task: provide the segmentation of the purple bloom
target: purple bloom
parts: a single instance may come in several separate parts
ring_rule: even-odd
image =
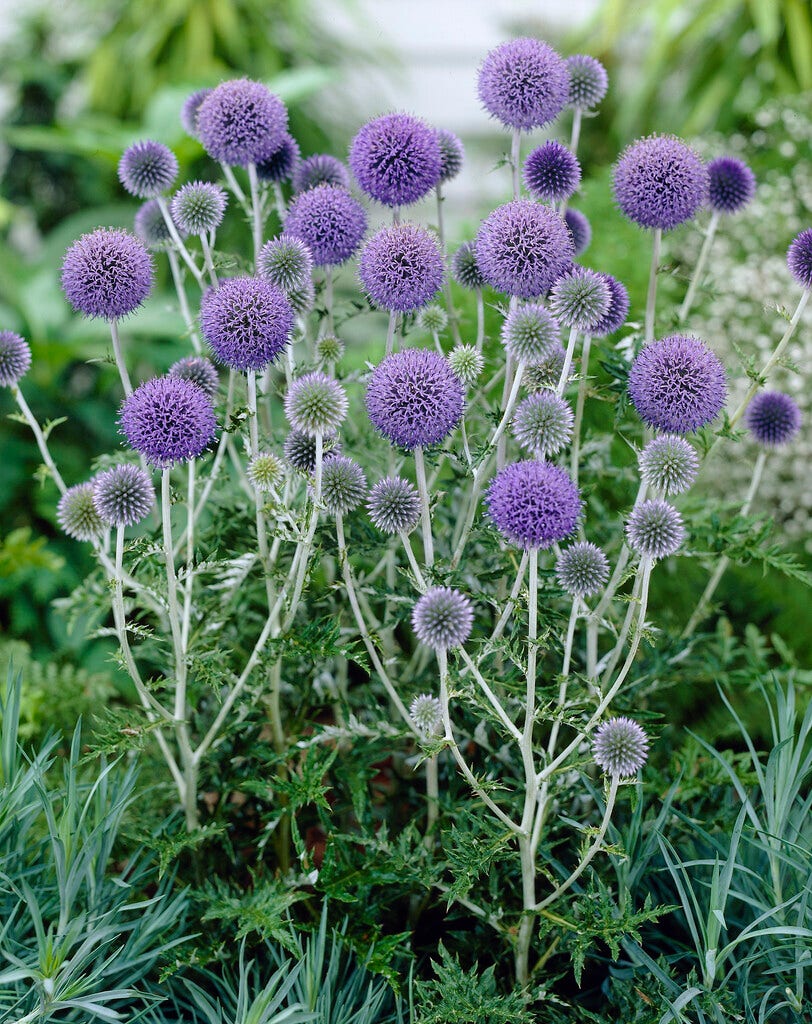
[[[148,249],[155,251],[164,251],[174,245],[161,209],[157,201],[153,199],[147,201],[140,206],[134,218],[134,229],[135,233]],[[182,239],[187,234],[175,225],[179,235]]]
[[[451,433],[462,417],[464,401],[464,387],[445,359],[433,351],[422,349],[409,349],[387,356],[375,369],[367,386],[366,405],[370,420],[382,435],[396,445],[407,450],[440,443]]]
[[[66,297],[75,310],[87,316],[116,320],[134,311],[150,293],[153,277],[153,262],[141,241],[126,231],[99,228],[76,241],[67,250],[62,267],[61,284]]]
[[[430,589],[419,598],[412,611],[412,624],[419,641],[436,650],[444,650],[460,646],[468,639],[472,628],[474,616],[471,601],[459,591],[447,587],[437,586]]]
[[[303,241],[295,236],[284,233],[265,243],[259,253],[257,264],[257,271],[286,293],[292,290],[306,288],[311,282],[313,260],[309,249]]]
[[[479,269],[476,259],[476,250],[475,243],[469,241],[462,244],[455,253],[452,260],[451,272],[453,277],[461,287],[470,290],[481,290],[485,285],[485,281]]]
[[[801,412],[794,400],[784,392],[759,392],[752,400],[745,415],[745,423],[758,443],[767,447],[779,447],[793,439],[800,429],[802,420]]]
[[[345,164],[330,154],[316,154],[308,157],[296,166],[293,173],[292,183],[294,192],[299,193],[322,184],[326,184],[350,189],[350,176],[349,171]]]
[[[285,234],[300,238],[309,248],[315,265],[322,267],[338,266],[346,261],[356,252],[366,231],[367,224],[366,215],[362,206],[344,187],[322,184],[298,194],[293,200],[284,223]]]
[[[608,88],[608,77],[604,66],[596,59],[588,55],[571,55],[566,61],[570,76],[568,99],[568,105],[581,110],[589,110],[598,105],[604,97]]]
[[[294,328],[295,318],[291,305],[280,289],[264,278],[244,276],[221,281],[218,287],[208,288],[201,301],[200,320],[202,332],[221,364],[237,370],[261,370],[278,358],[288,344]]]
[[[558,141],[549,140],[532,151],[526,159],[523,170],[523,178],[528,191],[538,199],[548,201],[558,201],[566,199],[576,191],[581,180],[581,170],[579,162],[572,152]]]
[[[361,504],[366,494],[367,486],[365,475],[360,465],[350,458],[343,456],[336,456],[329,459],[323,466],[322,485],[322,500],[328,512],[342,515],[355,509]]]
[[[170,208],[173,221],[178,225],[180,233],[197,235],[211,231],[219,227],[224,215],[227,203],[227,196],[224,190],[218,186],[209,182],[194,181],[184,185],[177,191],[172,199]]]
[[[556,563],[555,571],[558,582],[569,594],[583,599],[599,592],[607,582],[609,574],[608,560],[604,552],[594,544],[585,541],[572,544],[562,552]]]
[[[26,342],[20,335],[8,330],[0,330],[0,387],[14,387],[27,372],[30,367],[32,359],[30,348]]]
[[[381,229],[367,241],[361,254],[359,265],[359,274],[362,284],[375,305],[391,311],[411,312],[429,303],[438,290],[442,287],[444,271],[442,256],[436,236],[420,226],[410,223],[402,223]]]
[[[94,483],[86,482],[67,489],[58,502],[56,517],[58,524],[66,535],[78,541],[91,541],[103,532],[104,526],[99,516],[94,503]]]
[[[488,53],[479,71],[478,92],[482,104],[491,115],[509,128],[524,130],[543,127],[555,119],[567,103],[570,77],[566,62],[547,44],[534,38],[518,38],[499,45]]]
[[[371,520],[378,529],[387,534],[408,533],[414,528],[420,517],[421,507],[419,494],[415,487],[405,479],[398,477],[387,477],[378,482],[371,490],[367,506]]]
[[[300,149],[298,143],[289,133],[285,133],[279,146],[271,155],[257,164],[257,175],[262,180],[276,183],[280,183],[291,178],[300,160]]]
[[[568,207],[564,213],[564,219],[573,241],[574,249],[574,256],[579,256],[588,248],[592,235],[590,223],[584,214],[577,210]]]
[[[709,178],[709,205],[715,212],[729,214],[737,212],[750,202],[755,192],[756,184],[755,176],[749,166],[742,161],[732,157],[720,157],[708,163],[707,167]]]
[[[372,198],[387,206],[398,207],[416,202],[433,189],[440,179],[442,165],[441,146],[436,132],[421,119],[405,113],[391,113],[373,119],[363,126],[352,141],[349,157],[350,166],[362,190]]]
[[[489,486],[487,497],[489,512],[497,528],[508,541],[522,548],[547,548],[569,536],[575,528],[581,508],[580,493],[566,471],[548,462],[529,460],[509,464],[498,473]]]
[[[118,527],[133,525],[144,519],[151,511],[155,503],[154,489],[149,476],[140,466],[130,465],[118,465],[97,475],[93,481],[93,500],[100,519],[109,526]]]
[[[599,273],[599,277],[603,279],[609,289],[609,305],[605,314],[591,328],[591,334],[596,337],[603,337],[617,331],[626,321],[630,305],[628,291],[622,283],[609,274]]]
[[[445,183],[458,175],[462,167],[464,159],[464,147],[460,138],[452,132],[445,129],[438,129],[437,134],[440,147],[441,165],[439,183]]]
[[[635,776],[647,760],[649,742],[645,732],[637,723],[626,717],[614,717],[601,724],[596,731],[593,742],[593,755],[595,762],[606,774],[616,778],[629,778]]]
[[[203,88],[194,92],[185,100],[181,109],[180,117],[181,123],[184,129],[191,137],[198,138],[197,118],[200,106],[207,96],[212,92],[212,88]]]
[[[687,490],[693,482],[699,469],[699,458],[693,447],[680,436],[664,434],[656,437],[649,441],[639,455],[638,461],[642,480],[654,489],[667,495],[681,493]]]
[[[148,199],[155,198],[172,186],[178,174],[178,163],[173,153],[164,144],[151,140],[144,140],[134,144],[125,150],[118,165],[118,176],[125,189],[137,198]]]
[[[551,209],[529,200],[518,200],[498,207],[482,223],[476,238],[476,261],[483,278],[496,289],[513,296],[533,298],[543,294],[571,266],[574,253],[572,237],[561,217]]]
[[[346,415],[348,404],[344,390],[335,379],[319,371],[314,371],[292,381],[285,397],[284,406],[286,415],[294,430],[309,436],[326,435],[334,434]]]
[[[603,274],[575,265],[572,269],[558,278],[552,288],[550,296],[550,308],[559,321],[566,326],[590,334],[594,326],[600,326],[609,311],[612,296]]]
[[[514,415],[512,427],[514,435],[521,446],[531,452],[538,458],[544,458],[557,453],[568,443],[572,435],[574,416],[569,404],[550,390],[543,390],[525,398],[518,406]]]
[[[672,555],[679,549],[686,535],[681,515],[674,506],[661,499],[654,499],[639,503],[633,508],[626,525],[626,535],[630,548],[647,558],[660,559]]]
[[[725,369],[718,359],[701,339],[675,335],[651,343],[643,348],[632,364],[628,388],[631,399],[641,419],[648,425],[670,433],[682,434],[693,432],[713,420],[724,406],[726,395]]]
[[[244,166],[266,160],[280,147],[287,129],[288,116],[284,103],[261,83],[244,78],[222,82],[203,99],[197,114],[197,131],[204,148],[212,158],[226,164]]]
[[[121,431],[133,449],[143,455],[148,463],[160,469],[170,468],[174,464],[195,458],[203,453],[215,437],[217,424],[210,397],[192,381],[172,376],[152,378],[139,386],[122,404],[120,418]]]
[[[636,141],[624,151],[614,169],[614,193],[620,209],[628,218],[644,228],[670,230],[691,219],[705,200],[708,192],[708,171],[698,154],[681,140],[673,136],[652,135]]]
[[[787,265],[794,278],[806,289],[812,288],[812,228],[808,228],[798,234],[791,244],[787,254]]]
[[[509,312],[502,325],[501,338],[508,353],[517,361],[530,367],[546,360],[559,345],[560,325],[550,311],[540,304],[529,303],[517,307]]]
[[[219,377],[216,369],[210,360],[204,357],[192,356],[183,358],[172,365],[168,372],[169,376],[190,380],[205,391],[212,398],[216,393],[219,386]]]

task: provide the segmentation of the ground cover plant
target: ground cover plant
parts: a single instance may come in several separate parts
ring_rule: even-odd
[[[586,265],[591,237],[605,228],[579,211],[580,147],[609,85],[602,64],[585,54],[564,58],[540,39],[514,38],[483,57],[477,99],[506,131],[505,202],[485,215],[471,238],[451,245],[443,225],[443,201],[465,159],[454,133],[399,111],[371,119],[350,142],[348,158],[299,152],[282,101],[261,82],[237,78],[189,96],[180,117],[210,159],[210,180],[178,181],[178,162],[169,147],[146,138],[124,150],[117,169],[122,188],[141,202],[131,231],[101,226],[73,241],[61,262],[61,288],[74,310],[110,330],[109,372],[120,381],[119,449],[91,459],[84,480],[64,479],[48,445],[59,424],[41,424],[24,396],[31,349],[12,329],[0,332],[0,380],[33,437],[64,534],[92,548],[98,568],[60,606],[63,613],[115,637],[134,701],[97,709],[85,766],[94,800],[105,798],[110,758],[139,759],[106,810],[126,863],[155,863],[153,884],[138,874],[151,915],[141,983],[106,988],[91,929],[80,950],[80,996],[55,999],[52,973],[28,963],[12,925],[1,936],[19,1021],[109,1019],[135,1012],[153,1021],[456,1020],[802,1020],[811,948],[808,677],[781,636],[735,635],[715,616],[717,591],[731,562],[752,563],[806,585],[804,569],[757,512],[758,488],[774,451],[793,445],[803,425],[799,405],[773,378],[786,370],[812,291],[812,227],[787,240],[783,302],[768,353],[726,366],[719,341],[692,328],[718,237],[752,200],[758,183],[745,161],[720,151],[707,157],[668,133],[632,141],[612,167],[612,199],[628,222],[647,285],[640,305],[609,267]],[[127,334],[163,262],[175,288],[188,354],[149,377]],[[679,730],[673,691],[702,683],[738,734],[730,750]],[[89,924],[68,909],[35,912],[39,946],[70,943]],[[59,832],[44,786],[23,771],[14,710],[5,745],[4,783],[23,776],[37,792],[50,833]],[[745,454],[752,464],[743,493],[709,504],[714,467]],[[688,612],[670,605],[668,592],[684,558],[696,560],[701,581]],[[672,234],[699,218],[705,233],[694,260],[672,273]],[[18,843],[1,882],[17,922],[25,872]],[[77,730],[68,760],[65,807],[77,808],[81,745]],[[242,229],[242,248],[217,244],[226,217]],[[528,138],[560,121],[567,142]],[[53,740],[30,763],[44,773]],[[411,214],[429,196],[431,224]],[[182,936],[167,927],[184,906]]]

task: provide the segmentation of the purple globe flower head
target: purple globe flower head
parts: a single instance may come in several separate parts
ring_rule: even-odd
[[[547,308],[539,304],[527,303],[510,310],[503,323],[501,331],[501,339],[508,353],[518,362],[528,366],[534,366],[546,360],[555,349],[559,346],[560,324]]]
[[[326,184],[341,187],[349,190],[351,182],[349,170],[343,162],[329,154],[315,154],[306,158],[294,168],[292,183],[294,192],[299,193],[322,184]]]
[[[178,225],[180,235],[197,235],[215,230],[222,221],[227,203],[227,196],[224,190],[213,183],[196,181],[183,185],[173,196],[170,207],[172,219]]]
[[[180,116],[181,123],[187,134],[194,138],[198,138],[197,117],[201,104],[212,91],[212,88],[204,88],[195,91],[187,97],[182,106]]]
[[[600,326],[609,312],[612,296],[607,282],[603,274],[575,265],[571,270],[559,277],[553,285],[550,296],[550,308],[562,325],[587,333],[592,333],[594,326]]]
[[[215,395],[219,386],[219,378],[216,368],[208,358],[197,356],[183,357],[173,364],[168,371],[168,375],[192,381],[211,397]]]
[[[319,371],[306,374],[292,381],[285,397],[284,406],[286,415],[294,430],[312,437],[319,435],[333,435],[346,416],[348,405],[345,391],[335,379]]]
[[[790,245],[787,255],[787,265],[793,277],[806,289],[812,288],[812,228],[808,228],[799,233]]]
[[[464,147],[461,139],[453,133],[445,129],[438,129],[437,134],[440,147],[441,165],[439,183],[444,183],[451,180],[459,174],[464,161]]]
[[[387,534],[411,533],[420,518],[421,506],[419,494],[415,487],[405,479],[398,477],[387,477],[375,484],[370,493],[367,506],[371,520],[376,528]]]
[[[558,452],[568,443],[572,435],[574,416],[569,404],[550,390],[544,390],[527,397],[519,404],[514,415],[512,427],[514,435],[521,447],[530,451],[536,458],[545,458]]]
[[[269,158],[281,145],[287,130],[288,114],[283,102],[262,83],[243,78],[222,82],[203,99],[197,114],[197,132],[204,149],[213,159],[229,165],[246,166],[251,163],[257,164]]]
[[[481,290],[486,283],[479,269],[476,259],[476,250],[475,243],[471,241],[462,244],[455,253],[452,259],[451,272],[453,277],[460,286],[468,290]]]
[[[442,286],[444,273],[443,258],[436,236],[424,228],[412,223],[402,223],[381,229],[367,241],[362,251],[359,263],[359,277],[372,302],[380,308],[400,312],[411,312],[428,304]]]
[[[65,534],[71,538],[80,541],[92,541],[104,532],[104,524],[99,517],[94,501],[94,483],[86,482],[67,489],[60,499],[56,514],[57,522]]]
[[[299,472],[305,474],[311,474],[315,471],[316,463],[316,438],[307,434],[291,429],[285,440],[283,447],[284,457],[291,466]],[[331,458],[341,455],[342,446],[339,438],[335,436],[323,437],[323,465]]]
[[[680,548],[685,536],[685,529],[681,515],[674,506],[661,499],[654,499],[641,502],[634,507],[627,521],[626,534],[629,546],[645,558],[660,559],[672,555]]]
[[[346,262],[357,250],[366,231],[367,221],[363,207],[344,187],[321,184],[296,195],[288,211],[284,224],[284,234],[297,237],[306,244],[310,251],[315,265],[321,267],[334,267]]]
[[[370,420],[380,433],[392,443],[407,450],[441,443],[458,424],[462,416],[465,392],[463,385],[446,360],[433,351],[422,349],[408,349],[388,356],[375,368],[367,386],[366,405]]]
[[[570,80],[567,105],[582,110],[591,110],[600,103],[606,94],[608,87],[608,76],[605,68],[598,60],[588,55],[579,54],[568,57],[566,61],[570,76]]]
[[[328,512],[343,515],[357,508],[363,501],[367,491],[366,478],[360,465],[350,458],[343,456],[336,456],[329,459],[323,466],[322,483],[322,500]]]
[[[373,119],[362,127],[351,143],[349,157],[350,167],[362,191],[385,206],[396,207],[410,205],[427,195],[439,182],[442,169],[442,154],[437,132],[419,118],[405,113],[389,113]]]
[[[488,216],[482,224],[476,238],[476,261],[483,278],[497,290],[522,298],[534,298],[546,292],[552,285],[572,264],[574,249],[572,237],[561,217],[551,209],[529,200],[517,200],[499,207]]]
[[[609,291],[609,305],[605,314],[591,328],[591,334],[596,337],[603,337],[615,332],[626,322],[630,306],[628,291],[622,283],[609,274],[599,273],[600,277],[605,281]]]
[[[32,359],[30,347],[22,337],[14,332],[7,330],[0,330],[0,387],[15,387],[23,376],[28,372]]]
[[[630,397],[641,419],[648,425],[669,433],[681,434],[694,432],[714,419],[724,406],[726,395],[726,381],[724,366],[703,341],[697,338],[674,335],[653,342],[643,348],[632,364],[628,388]]]
[[[593,755],[595,762],[605,773],[614,778],[623,779],[634,777],[647,761],[649,743],[645,731],[634,721],[626,717],[613,717],[600,725],[596,731],[593,742]]]
[[[479,71],[478,82],[478,95],[488,113],[509,128],[528,131],[551,123],[565,107],[568,99],[570,76],[566,63],[560,55],[546,43],[532,38],[516,38],[500,45],[488,53]]]
[[[566,199],[576,191],[581,180],[581,167],[575,155],[566,147],[556,140],[549,140],[532,151],[525,160],[523,171],[523,180],[529,192],[538,199],[546,201],[560,201]]]
[[[710,208],[718,213],[731,214],[739,211],[751,201],[755,193],[756,183],[755,176],[749,166],[742,161],[735,158],[723,156],[708,163],[709,186],[708,195]]]
[[[667,495],[682,493],[690,488],[699,470],[699,458],[694,448],[680,436],[665,434],[656,437],[649,441],[640,453],[638,460],[642,480],[655,490]]]
[[[203,390],[191,381],[174,376],[165,376],[151,379],[140,385],[123,403],[119,420],[122,433],[131,447],[142,455],[150,465],[162,469],[200,456],[215,438],[217,425],[211,399]]]
[[[118,465],[99,474],[93,479],[93,501],[99,517],[106,525],[118,528],[133,525],[144,519],[151,511],[155,503],[154,489],[150,477],[140,466],[130,465]]]
[[[200,318],[202,332],[219,362],[235,370],[261,370],[277,359],[289,343],[295,324],[295,315],[290,303],[281,290],[264,278],[247,276],[221,280],[218,287],[208,288],[201,301]]]
[[[257,266],[258,273],[269,280],[285,293],[306,287],[311,281],[313,266],[313,259],[308,247],[301,239],[289,234],[283,233],[264,244],[258,255]]]
[[[434,649],[443,651],[463,645],[470,635],[474,618],[473,607],[470,599],[457,590],[441,586],[429,588],[419,599],[412,610],[412,625],[419,641]]]
[[[131,194],[142,199],[155,198],[172,186],[178,174],[178,165],[177,160],[169,148],[163,144],[152,140],[144,140],[134,144],[125,150],[118,165],[118,177],[125,189]]]
[[[634,142],[621,155],[614,169],[614,193],[621,211],[632,221],[645,228],[671,230],[692,218],[707,198],[709,181],[707,168],[696,152],[680,139],[673,136],[652,135]]]
[[[546,549],[570,535],[575,528],[582,506],[579,490],[564,470],[548,462],[529,460],[509,464],[501,470],[491,482],[487,494],[489,514],[499,531],[511,543],[525,549]]]
[[[786,444],[794,438],[800,429],[802,421],[802,416],[799,408],[793,399],[787,394],[775,391],[757,393],[750,403],[745,416],[745,423],[756,441],[763,446],[770,448],[779,447]]]
[[[300,159],[300,149],[298,143],[289,133],[285,133],[279,147],[268,157],[257,164],[257,175],[261,180],[278,183],[291,179]]]
[[[74,309],[87,316],[116,320],[134,311],[150,293],[153,279],[153,265],[151,257],[139,239],[124,230],[100,228],[83,236],[69,247],[63,260],[61,281],[64,294]]]
[[[590,223],[584,214],[577,210],[568,207],[564,213],[564,219],[573,241],[574,249],[574,256],[579,256],[588,248],[592,235]]]
[[[575,542],[562,552],[556,563],[555,572],[559,584],[571,595],[582,599],[597,594],[605,585],[609,576],[609,564],[605,553],[595,545],[589,542]]]
[[[165,251],[174,244],[159,204],[157,200],[153,199],[145,202],[139,207],[134,219],[134,233],[150,251]],[[186,237],[186,232],[182,231],[175,222],[176,229],[181,238]]]

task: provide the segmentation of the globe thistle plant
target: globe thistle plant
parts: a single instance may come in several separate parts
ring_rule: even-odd
[[[626,532],[627,540],[632,550],[649,559],[661,559],[674,554],[682,545],[685,535],[685,530],[681,516],[675,507],[660,498],[641,502],[634,507],[627,521]]]
[[[579,54],[567,57],[566,62],[569,73],[569,88],[567,102],[569,106],[581,110],[591,110],[599,104],[605,96],[608,88],[608,77],[605,67],[596,59],[588,55]]]
[[[255,490],[261,493],[272,492],[282,481],[284,477],[284,467],[282,462],[275,454],[268,452],[260,452],[249,460],[246,472],[249,480]]]
[[[406,113],[391,113],[373,119],[361,128],[352,141],[349,156],[350,167],[361,189],[371,198],[386,206],[399,207],[412,204],[427,195],[439,182],[442,171],[442,151],[437,132],[420,119]]]
[[[67,489],[61,497],[57,507],[56,518],[60,527],[67,536],[78,541],[92,541],[104,532],[104,524],[99,516],[94,500],[94,482],[86,482]]]
[[[539,361],[527,366],[523,372],[522,383],[531,393],[550,388],[555,388],[559,381],[564,367],[566,356],[565,350],[559,342],[555,342],[545,357]]]
[[[337,381],[321,372],[315,371],[293,380],[285,396],[284,407],[287,418],[294,430],[311,437],[330,435],[334,434],[346,416],[348,405],[345,391]]]
[[[324,465],[322,481],[322,501],[328,512],[342,515],[354,510],[361,505],[367,493],[366,477],[360,465],[356,461],[341,455],[330,458]]]
[[[116,528],[134,525],[144,519],[152,510],[155,504],[154,488],[148,474],[139,466],[125,464],[116,466],[97,475],[93,481],[93,500],[98,516],[104,524]]]
[[[164,144],[145,139],[125,149],[118,166],[118,177],[125,189],[131,194],[142,199],[156,198],[172,186],[178,174],[178,163],[173,153]]]
[[[289,465],[299,472],[308,475],[314,473],[316,466],[316,437],[296,430],[291,430],[286,437],[283,447],[283,454]],[[326,467],[328,459],[341,454],[342,447],[338,436],[324,436],[322,443],[323,455],[323,463]]]
[[[141,205],[134,218],[134,233],[143,243],[147,249],[154,251],[164,251],[172,246],[173,241],[160,205],[157,200],[151,199]],[[174,223],[180,237],[184,237],[185,233],[180,230],[176,222]]]
[[[211,88],[204,88],[195,91],[187,97],[182,106],[180,116],[181,123],[187,134],[194,138],[198,138],[197,118],[200,107],[202,103],[211,92]]]
[[[266,181],[277,184],[291,179],[300,159],[300,151],[298,143],[289,133],[285,133],[279,146],[269,157],[257,163],[257,174],[260,180]]]
[[[456,177],[461,171],[464,159],[464,147],[460,138],[452,132],[444,129],[438,129],[437,136],[440,148],[441,166],[438,184],[446,183]]]
[[[345,351],[344,343],[334,335],[328,334],[319,337],[316,341],[314,346],[314,350],[316,358],[321,364],[335,364],[339,362],[343,356]]]
[[[419,520],[421,509],[419,493],[416,488],[405,479],[398,477],[388,477],[381,480],[371,489],[367,505],[371,521],[382,532],[392,535],[401,533],[408,534],[413,530]]]
[[[438,334],[445,330],[448,325],[448,317],[446,312],[440,305],[432,304],[422,308],[417,317],[417,322],[420,328],[425,331],[432,334]]]
[[[575,528],[581,509],[581,501],[578,489],[564,470],[548,462],[529,460],[509,464],[497,474],[490,484],[487,495],[488,512],[499,532],[511,543],[525,549],[545,549],[569,536]]]
[[[282,101],[261,83],[244,78],[223,82],[212,90],[202,101],[197,113],[196,125],[198,137],[207,153],[214,159],[228,165],[244,166],[261,163],[278,150],[286,134],[288,119],[287,111]]]
[[[480,69],[478,79],[478,92],[480,100],[489,114],[511,129],[527,131],[545,126],[553,121],[564,108],[568,100],[570,77],[566,62],[547,44],[534,38],[518,38],[502,44],[489,52]]]
[[[496,289],[512,296],[523,298],[534,298],[546,292],[559,277],[569,269],[574,255],[574,247],[571,235],[561,217],[549,208],[528,200],[518,200],[499,207],[488,216],[482,224],[476,237],[476,261],[483,278]]]
[[[528,303],[517,307],[509,312],[502,325],[501,337],[506,350],[517,362],[530,366],[538,365],[548,359],[550,355],[560,344],[560,325],[551,312],[545,307],[539,304]]]
[[[585,333],[592,333],[593,328],[600,325],[609,311],[612,296],[604,276],[594,271],[575,266],[572,270],[558,278],[552,288],[550,296],[550,308],[559,321],[566,326]]]
[[[787,264],[791,274],[799,284],[806,289],[812,289],[812,228],[808,228],[799,233],[790,245],[787,255]]]
[[[800,430],[802,419],[801,413],[795,401],[787,394],[776,391],[764,391],[755,395],[747,409],[744,422],[755,440],[761,445],[767,448],[780,447],[790,442]]]
[[[163,470],[200,456],[212,442],[216,433],[216,420],[210,397],[192,381],[173,376],[152,378],[138,387],[122,404],[119,423],[122,432],[131,448],[143,456],[150,465]]]
[[[168,375],[191,381],[199,387],[208,395],[213,398],[219,388],[219,376],[216,368],[208,358],[195,356],[181,358],[169,368]]]
[[[665,434],[654,438],[646,444],[639,456],[639,467],[642,480],[656,491],[666,495],[678,494],[688,490],[694,481],[699,469],[699,458],[694,448],[680,436]]]
[[[541,391],[526,398],[518,405],[514,415],[512,427],[514,435],[521,447],[529,451],[539,458],[543,458],[556,454],[571,440],[574,421],[574,414],[568,403],[551,391]]]
[[[609,577],[609,564],[605,553],[595,545],[589,542],[584,541],[575,543],[566,548],[557,559],[555,569],[556,579],[564,590],[571,595],[583,599],[595,595],[603,589]]]
[[[83,236],[69,247],[63,260],[61,279],[63,292],[75,310],[87,316],[116,320],[129,314],[139,307],[150,293],[153,279],[153,265],[151,257],[140,240],[123,230],[101,228]]]
[[[339,186],[321,184],[297,194],[288,211],[284,224],[284,234],[298,238],[309,248],[315,266],[334,267],[344,263],[356,252],[366,231],[367,223],[366,215],[361,205],[346,189]]]
[[[429,589],[416,603],[412,612],[412,625],[418,640],[433,649],[443,651],[463,645],[470,635],[474,618],[472,602],[459,591],[447,587],[437,586]]]
[[[457,250],[452,258],[451,272],[454,279],[462,287],[468,290],[481,290],[486,283],[479,269],[476,258],[476,247],[474,242],[465,242]]]
[[[737,213],[751,201],[755,193],[756,183],[755,176],[749,166],[739,159],[723,156],[709,162],[707,168],[709,178],[708,193],[708,204],[715,213],[728,214]]]
[[[484,368],[484,356],[472,345],[459,345],[454,347],[448,356],[448,363],[466,388],[471,388],[476,384],[480,377]]]
[[[285,293],[305,287],[312,282],[313,258],[307,245],[299,237],[284,233],[265,243],[260,251],[257,262],[257,271],[260,276],[265,277]]]
[[[173,196],[170,207],[172,218],[182,234],[191,235],[198,235],[216,230],[222,222],[227,203],[227,196],[224,190],[218,186],[209,182],[194,181],[184,185]]]
[[[409,708],[411,719],[421,738],[425,741],[441,736],[443,730],[442,705],[437,698],[428,694],[419,694],[412,701]]]
[[[32,359],[30,348],[26,341],[19,335],[14,332],[6,330],[0,330],[0,386],[14,388],[22,378],[29,370]]]
[[[577,210],[568,207],[564,213],[564,220],[573,242],[575,258],[579,256],[588,248],[591,241],[592,233],[590,223],[584,214]]]
[[[620,779],[630,778],[636,775],[647,761],[649,743],[645,731],[634,721],[626,717],[613,717],[600,725],[595,733],[592,746],[593,756],[596,764],[609,776]]]
[[[284,293],[268,280],[258,277],[239,277],[224,280],[216,287],[209,288],[204,295],[201,304],[200,320],[202,332],[219,362],[235,370],[261,370],[279,358],[291,339],[295,321],[294,311]]]
[[[600,319],[591,325],[590,332],[593,336],[603,337],[613,333],[625,324],[629,312],[630,302],[627,289],[621,282],[609,274],[599,273],[599,276],[607,286],[609,294],[609,303],[606,311]]]
[[[411,312],[427,305],[442,286],[444,273],[443,259],[436,237],[424,228],[409,222],[381,228],[364,246],[359,263],[359,278],[372,302],[380,308],[395,312]]]
[[[621,211],[630,219],[642,227],[668,231],[691,219],[706,200],[709,182],[707,168],[697,153],[681,140],[672,136],[652,135],[639,140],[626,149],[615,166],[613,179],[615,196]]]
[[[579,162],[572,152],[556,140],[549,140],[532,151],[526,159],[523,170],[523,180],[528,191],[539,200],[557,202],[569,198],[577,189],[581,180],[581,170]]]
[[[308,157],[300,162],[293,170],[292,184],[295,194],[323,184],[349,189],[351,184],[349,171],[345,164],[332,155],[326,154],[317,154]]]

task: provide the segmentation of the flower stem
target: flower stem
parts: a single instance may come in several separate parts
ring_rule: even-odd
[[[434,561],[434,552],[430,508],[430,499],[428,491],[423,451],[421,445],[414,448],[415,464],[417,483],[421,506],[422,532],[424,552],[424,560],[427,567],[432,568]]]
[[[14,398],[35,438],[39,450],[43,460],[61,494],[64,494],[67,488],[61,475],[49,451],[45,437],[36,418],[33,414],[18,385],[11,388]]]
[[[156,200],[171,238],[182,258],[189,268],[198,284],[202,287],[202,274],[195,261],[191,256],[179,235],[164,197],[159,195]]]
[[[397,318],[397,313],[393,310],[389,312],[389,318],[386,341],[385,353],[387,356],[392,354],[394,345],[394,340]]]
[[[118,329],[118,325],[116,320],[110,320],[110,327],[113,351],[116,364],[125,396],[129,397],[133,390],[129,375],[123,355]]]
[[[652,255],[647,295],[645,319],[645,331],[644,340],[646,344],[654,340],[657,282],[657,278],[659,267],[662,233],[662,229],[656,228],[653,234]]]
[[[565,358],[561,373],[556,389],[556,396],[562,397],[570,375],[578,333],[577,327],[573,326],[570,329]]]
[[[579,143],[582,120],[582,108],[576,107],[573,112],[573,117],[570,144],[570,151],[576,156]]]
[[[678,317],[679,323],[684,323],[692,307],[698,286],[701,279],[718,226],[720,215],[718,211],[714,211],[709,222],[701,249],[683,302],[679,310]]]
[[[582,424],[585,403],[591,342],[590,334],[585,334],[582,342],[581,365],[576,403],[573,431],[570,463],[571,477],[576,486],[578,485],[579,473],[579,462]]]
[[[204,267],[209,276],[212,285],[218,286],[218,279],[214,265],[212,250],[206,232],[201,232],[199,236],[204,256]]]
[[[202,346],[195,327],[182,278],[176,252],[173,248],[167,248],[167,256],[182,317],[186,326],[196,356],[202,354]]]
[[[263,221],[256,165],[252,162],[247,165],[251,198],[251,218],[254,253],[254,266],[257,267],[259,254],[262,244],[262,237]]]
[[[511,154],[512,183],[513,201],[519,200],[520,190],[520,170],[521,136],[520,129],[513,129],[512,135]]]

